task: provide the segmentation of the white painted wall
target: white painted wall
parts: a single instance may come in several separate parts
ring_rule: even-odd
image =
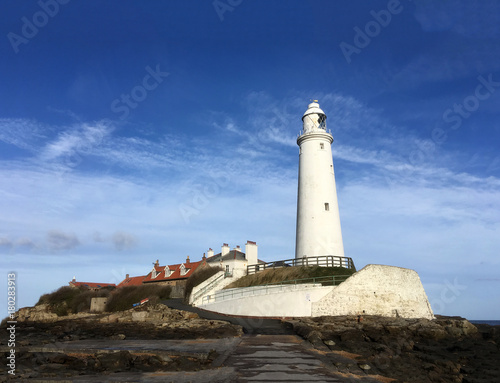
[[[326,124],[321,124],[321,120],[326,120],[326,116],[317,103],[311,103],[303,117],[303,132],[296,141],[300,148],[297,212],[296,241],[296,258],[302,258],[306,256],[318,256],[329,255],[344,256],[344,251],[342,237],[331,146],[333,139],[332,135],[325,130]]]
[[[258,262],[258,247],[256,243],[248,240],[245,246],[245,255],[249,266],[250,265],[257,264]]]
[[[198,305],[203,309],[232,315],[274,317],[344,315],[379,315],[388,317],[419,318],[434,319],[433,313],[418,274],[413,270],[391,266],[377,265],[369,265],[354,274],[341,284],[334,287],[330,286],[320,287],[312,285],[298,285],[286,286],[282,290],[278,288],[265,290],[260,287],[233,289],[218,292],[210,298],[210,303]]]
[[[297,285],[284,286],[281,292],[277,287],[273,292],[268,291],[267,295],[263,289],[262,294],[258,294],[247,296],[240,298],[227,299],[212,303],[200,305],[199,307],[210,311],[214,311],[225,314],[246,316],[273,317],[310,316],[312,302],[316,301],[330,292],[332,287]],[[250,294],[250,290],[255,288],[231,289],[232,290],[240,290],[241,294],[246,295]]]
[[[336,315],[378,315],[390,317],[399,316],[405,318],[421,318],[434,319],[433,313],[426,294],[418,275],[414,270],[391,266],[379,265],[367,265],[362,270],[358,271],[320,300],[312,305],[311,316]]]

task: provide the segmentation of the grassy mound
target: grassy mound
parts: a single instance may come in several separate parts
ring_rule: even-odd
[[[170,298],[171,290],[171,286],[166,285],[146,284],[147,285],[131,286],[127,286],[116,289],[109,296],[105,310],[108,312],[113,312],[127,310],[133,307],[133,304],[138,303],[145,298],[149,298],[149,302],[152,304],[157,303],[158,301]]]
[[[198,285],[206,280],[220,271],[222,271],[222,267],[203,267],[198,269],[187,279],[184,294],[184,299],[187,301],[194,287]]]
[[[96,291],[92,291],[82,287],[77,287],[63,286],[51,293],[42,295],[36,305],[47,304],[50,306],[51,311],[55,313],[59,316],[64,316],[73,313],[85,312],[90,310],[91,299],[94,297],[105,297],[109,296],[114,287],[106,287]]]
[[[340,267],[300,266],[296,267],[286,267],[274,269],[269,269],[258,273],[245,276],[230,284],[226,288],[246,287],[270,284],[278,284],[285,281],[317,277],[340,276],[350,276],[356,271]],[[299,281],[296,283],[311,283],[311,280]]]

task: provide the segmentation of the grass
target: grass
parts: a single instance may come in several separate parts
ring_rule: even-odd
[[[94,297],[105,297],[109,296],[114,287],[106,287],[96,291],[92,291],[82,287],[76,287],[64,286],[50,293],[42,295],[36,305],[47,304],[49,305],[51,311],[55,313],[59,316],[64,316],[73,313],[85,312],[90,310],[91,299]]]
[[[149,298],[149,303],[153,304],[161,300],[164,300],[170,298],[171,290],[171,286],[166,285],[148,284],[135,286],[127,286],[116,289],[109,295],[105,310],[108,312],[113,312],[127,310],[133,307],[133,304],[138,303],[145,298]]]
[[[220,271],[222,271],[222,267],[214,267],[208,266],[210,267],[205,267],[198,269],[187,279],[184,293],[184,297],[185,301],[188,301],[190,295],[194,287],[198,285],[206,280]]]
[[[284,281],[317,277],[338,276],[350,276],[356,271],[340,267],[302,266],[297,266],[295,267],[285,267],[273,269],[268,269],[258,273],[245,276],[227,286],[226,289],[231,288],[257,286],[269,284],[277,284]],[[312,281],[299,281],[299,283],[309,283]]]

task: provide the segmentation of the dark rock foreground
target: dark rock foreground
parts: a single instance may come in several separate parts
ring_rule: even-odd
[[[10,378],[20,381],[58,382],[85,381],[147,381],[204,382],[251,381],[257,372],[262,375],[282,374],[285,368],[293,372],[293,366],[272,357],[297,349],[296,355],[300,355],[333,379],[327,381],[350,382],[438,382],[489,383],[500,382],[500,326],[473,325],[463,318],[439,317],[435,320],[374,317],[346,317],[294,318],[284,321],[283,329],[291,329],[299,336],[275,334],[276,328],[268,335],[243,334],[243,327],[221,320],[200,318],[196,313],[172,309],[162,305],[145,306],[118,313],[84,314],[61,317],[54,316],[44,307],[19,310],[16,338],[16,375]],[[247,368],[237,356],[256,351],[260,356],[268,353],[273,363],[267,364],[265,359]],[[8,379],[6,362],[0,365],[0,382]],[[10,349],[2,338],[0,349],[6,361]],[[5,332],[7,324],[3,322],[0,331]],[[264,374],[262,369],[275,369]],[[252,339],[261,336],[255,345]],[[270,342],[267,352],[265,342]]]
[[[310,341],[317,349],[325,351],[335,369],[342,373],[360,375],[366,374],[386,377],[386,382],[411,382],[426,383],[430,382],[495,383],[500,382],[500,326],[474,325],[462,318],[437,316],[436,320],[391,318],[369,316],[364,318],[346,317],[301,318],[289,321],[297,334]]]

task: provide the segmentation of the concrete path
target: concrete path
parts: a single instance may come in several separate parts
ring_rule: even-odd
[[[238,382],[342,382],[339,377],[329,370],[313,351],[304,346],[304,341],[296,336],[290,335],[259,335],[255,336],[245,336],[242,341],[229,356],[224,365],[235,369],[238,376]]]

